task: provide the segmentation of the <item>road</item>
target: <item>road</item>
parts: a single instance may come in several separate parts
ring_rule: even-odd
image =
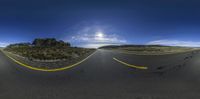
[[[70,69],[58,72],[48,72],[34,71],[18,65],[7,57],[0,51],[0,99],[199,99],[200,97],[200,71],[200,53],[188,53],[173,55],[151,56],[140,56],[120,53],[113,51],[109,50],[105,50],[99,49],[90,58],[79,65]],[[116,58],[127,63],[142,66],[146,66],[149,68],[146,70],[142,70],[129,67],[114,60],[113,58]]]

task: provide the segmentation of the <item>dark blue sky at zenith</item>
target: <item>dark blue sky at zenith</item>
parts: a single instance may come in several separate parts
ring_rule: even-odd
[[[96,47],[104,45],[115,44],[162,44],[167,45],[190,46],[195,47],[200,45],[200,0],[70,0],[72,1],[66,0],[0,0],[0,46],[4,46],[10,43],[21,42],[31,42],[34,38],[38,38],[53,37],[62,40],[71,42],[75,46],[92,47]]]

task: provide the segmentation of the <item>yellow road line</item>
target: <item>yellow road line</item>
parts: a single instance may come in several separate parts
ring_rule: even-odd
[[[90,57],[95,54],[96,51],[94,52],[90,55],[84,59],[74,64],[60,68],[52,69],[47,69],[37,68],[23,63],[18,61],[5,53],[2,51],[5,55],[16,63],[20,65],[29,69],[38,71],[51,72],[62,71],[68,69],[69,69],[78,65],[85,61]]]
[[[137,66],[126,63],[117,59],[118,58],[113,58],[114,60],[129,67],[136,68],[137,69],[141,69],[145,70],[149,68],[148,67],[142,66]]]

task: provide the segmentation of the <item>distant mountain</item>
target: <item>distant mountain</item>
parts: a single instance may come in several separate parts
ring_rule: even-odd
[[[129,47],[167,47],[169,46],[159,45],[107,45],[109,46],[105,46],[99,47],[99,49],[108,48],[116,48]]]

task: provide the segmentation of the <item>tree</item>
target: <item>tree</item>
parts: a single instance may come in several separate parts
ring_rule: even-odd
[[[32,45],[36,46],[45,47],[70,47],[70,43],[62,41],[63,40],[58,41],[54,38],[48,38],[40,39],[42,38],[38,38],[34,40],[32,44]]]

